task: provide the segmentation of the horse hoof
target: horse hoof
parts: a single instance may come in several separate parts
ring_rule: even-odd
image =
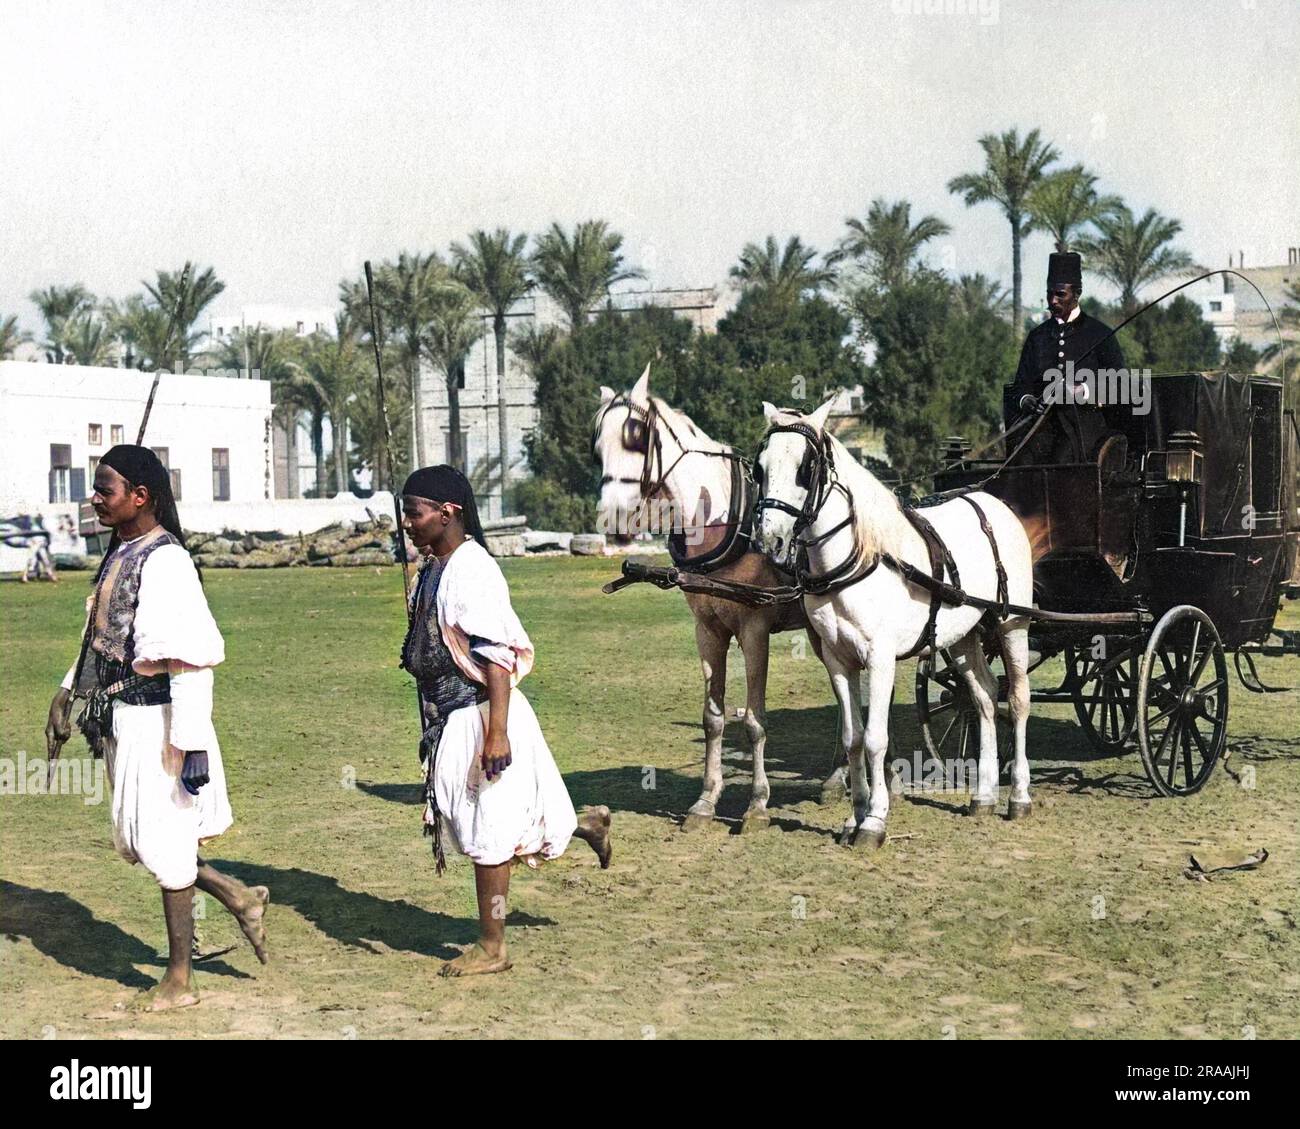
[[[967,816],[978,817],[985,817],[992,816],[995,812],[996,805],[991,802],[983,802],[972,799],[969,803],[966,812]]]
[[[740,833],[745,834],[757,832],[767,829],[771,822],[770,816],[766,811],[746,813],[742,821]]]
[[[707,814],[697,813],[688,813],[685,817],[681,826],[681,832],[688,832],[704,830],[713,825],[713,817]]]
[[[865,850],[872,851],[880,849],[884,845],[886,838],[886,833],[883,829],[875,831],[863,828],[859,828],[853,837],[850,846],[855,850]]]
[[[1017,820],[1029,817],[1032,813],[1033,806],[1031,801],[1019,802],[1011,799],[1008,804],[1007,820]]]

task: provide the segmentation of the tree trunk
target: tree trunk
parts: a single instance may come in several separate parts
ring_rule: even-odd
[[[447,373],[448,415],[449,428],[447,447],[447,458],[450,465],[465,473],[464,453],[461,448],[460,408],[459,399],[459,379],[463,366],[463,361],[450,366]]]
[[[311,432],[313,453],[315,465],[315,493],[317,498],[327,497],[327,468],[325,463],[323,434],[324,412],[315,408],[312,412]]]
[[[410,382],[412,410],[412,454],[413,462],[412,471],[417,470],[426,465],[425,454],[421,384],[419,368],[419,357],[417,352],[408,362],[408,374]]]
[[[1022,281],[1021,258],[1021,217],[1018,211],[1011,213],[1009,217],[1012,230],[1013,266],[1013,325],[1018,336],[1022,331]]]
[[[286,472],[286,498],[295,499],[299,497],[298,480],[297,421],[297,413],[285,407],[282,417],[285,432]]]
[[[506,515],[507,491],[509,480],[509,449],[508,410],[505,380],[506,320],[503,314],[498,314],[494,319],[494,331],[496,350],[498,405],[498,431],[500,510],[501,517]]]
[[[348,421],[345,413],[340,411],[331,412],[336,494],[349,492],[350,484],[347,433]]]

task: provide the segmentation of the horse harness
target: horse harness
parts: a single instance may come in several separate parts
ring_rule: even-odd
[[[930,574],[883,551],[868,564],[854,567],[860,557],[853,497],[835,473],[834,454],[829,435],[800,420],[771,426],[763,445],[772,434],[786,432],[801,435],[807,448],[796,475],[796,484],[806,490],[803,506],[798,509],[783,500],[764,495],[755,503],[755,515],[769,507],[796,517],[793,535],[798,543],[794,566],[797,589],[807,595],[830,595],[869,577],[882,562],[906,581],[929,592],[930,600],[926,624],[914,645],[901,658],[906,660],[935,645],[938,613],[943,604],[959,606],[969,603],[988,609],[980,624],[986,632],[1011,613],[1007,576],[989,520],[979,504],[967,494],[958,495],[974,509],[993,556],[997,579],[997,599],[993,602],[968,596],[963,590],[955,560],[930,521],[916,507],[899,507],[925,543],[930,565]],[[854,531],[854,548],[842,563],[815,577],[807,571],[807,549],[825,541],[846,527]],[[849,515],[823,534],[811,539],[800,538],[800,531],[810,529],[834,491],[844,494]]]
[[[731,465],[729,520],[722,524],[724,531],[719,543],[694,556],[690,555],[685,526],[673,529],[668,538],[668,550],[674,566],[690,568],[693,572],[708,573],[734,562],[750,550],[754,510],[751,504],[755,491],[747,460],[729,447],[717,452],[688,447],[677,434],[670,422],[660,411],[654,398],[650,398],[648,408],[635,404],[627,394],[619,394],[603,406],[594,423],[592,448],[593,458],[597,457],[596,442],[606,415],[615,408],[626,408],[626,415],[619,434],[624,450],[643,456],[641,475],[636,478],[603,475],[601,486],[611,482],[637,485],[641,499],[647,501],[659,494],[669,476],[687,454],[696,454],[729,460]],[[660,427],[665,428],[679,448],[679,455],[665,469]]]

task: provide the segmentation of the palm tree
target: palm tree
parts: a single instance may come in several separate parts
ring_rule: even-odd
[[[0,360],[11,358],[18,345],[23,344],[30,341],[30,334],[18,328],[16,315],[10,315],[6,317],[0,317]]]
[[[114,360],[113,338],[104,321],[91,309],[79,314],[67,324],[63,338],[66,354],[75,364],[87,366],[107,366]]]
[[[272,384],[273,419],[284,430],[286,437],[286,460],[287,498],[299,497],[297,431],[300,414],[305,406],[301,378],[294,358],[295,338],[288,331],[271,331],[258,324],[249,328],[234,331],[220,347],[219,354],[222,367],[248,370]]]
[[[553,357],[559,345],[561,333],[553,326],[539,327],[533,323],[524,328],[517,330],[508,337],[511,350],[519,358],[530,375],[536,377],[538,370]]]
[[[831,281],[834,276],[830,269],[812,265],[819,253],[814,248],[804,245],[798,235],[791,236],[782,249],[773,235],[769,235],[762,246],[749,242],[742,250],[738,264],[731,268],[729,273],[744,292],[759,293],[778,302],[796,302],[806,291],[815,290]]]
[[[466,452],[462,449],[460,419],[459,391],[464,379],[466,355],[483,334],[485,328],[478,314],[478,300],[471,290],[453,277],[448,276],[433,292],[428,324],[421,338],[421,346],[427,359],[445,375],[448,398],[448,434],[447,457],[449,463],[464,472],[466,468]]]
[[[374,273],[375,299],[383,324],[382,331],[386,339],[391,335],[400,363],[406,370],[409,392],[409,404],[414,440],[412,454],[415,469],[425,464],[422,390],[420,386],[420,362],[423,338],[431,321],[437,291],[447,284],[450,271],[436,251],[428,254],[402,252],[396,261],[381,263]],[[341,287],[341,299],[358,324],[368,325],[368,307],[364,283],[343,283]]]
[[[103,312],[108,331],[121,349],[123,367],[131,369],[144,362],[140,346],[145,333],[144,324],[148,316],[148,309],[142,295],[136,293],[121,301],[109,298],[103,305]]]
[[[1181,232],[1181,223],[1149,209],[1139,220],[1125,204],[1121,203],[1110,214],[1095,221],[1096,235],[1079,241],[1078,248],[1088,265],[1088,270],[1109,282],[1119,290],[1121,307],[1126,315],[1134,312],[1138,305],[1138,292],[1151,282],[1170,275],[1187,273],[1196,266],[1188,252],[1167,245]]]
[[[1068,251],[1073,236],[1089,223],[1094,223],[1114,211],[1122,202],[1118,196],[1101,196],[1096,189],[1097,176],[1089,172],[1080,164],[1047,175],[1030,189],[1026,204],[1028,218],[1026,232],[1040,231],[1050,234],[1054,239],[1056,252]]]
[[[998,135],[986,134],[978,142],[985,155],[985,168],[982,172],[962,174],[951,179],[947,186],[949,191],[962,196],[967,207],[989,201],[999,203],[1011,227],[1013,267],[1013,326],[1020,327],[1022,314],[1021,240],[1026,233],[1026,216],[1029,193],[1044,177],[1048,166],[1058,159],[1059,154],[1053,146],[1041,140],[1038,129],[1031,130],[1022,141],[1016,128]]]
[[[890,205],[880,197],[871,202],[866,220],[850,217],[845,220],[848,231],[827,259],[827,265],[847,260],[864,263],[876,283],[883,286],[895,286],[904,279],[924,244],[951,231],[950,225],[938,218],[927,214],[912,225],[910,217],[910,202],[902,199]]]
[[[355,398],[365,374],[365,361],[358,328],[350,314],[345,310],[335,316],[335,334],[318,331],[305,340],[302,351],[301,365],[331,424],[335,489],[339,494],[349,489],[348,423],[350,402]],[[322,429],[315,418],[313,424],[313,440],[317,447],[317,494],[323,497],[326,491],[326,471],[323,453]]]
[[[150,297],[167,318],[175,318],[171,340],[167,342],[162,357],[153,357],[157,367],[166,367],[179,361],[182,367],[187,367],[192,351],[206,334],[193,328],[201,313],[225,288],[225,284],[218,279],[211,266],[199,272],[188,260],[181,270],[174,273],[159,270],[154,283],[143,283]]]
[[[585,325],[588,312],[619,282],[644,278],[644,272],[637,268],[626,266],[620,252],[624,236],[610,230],[606,220],[589,220],[577,224],[571,237],[556,223],[536,241],[532,264],[537,283],[565,312],[572,332],[577,332]]]
[[[530,273],[530,264],[525,252],[527,236],[523,234],[512,235],[507,229],[499,228],[491,235],[480,229],[470,235],[468,247],[453,243],[451,250],[456,273],[491,314],[495,339],[498,404],[498,454],[500,495],[504,512],[510,465],[509,454],[508,410],[505,383],[505,363],[507,332],[506,316],[510,308],[529,293],[536,284]]]
[[[47,358],[55,364],[64,364],[65,352],[65,337],[70,321],[94,305],[94,298],[81,283],[75,283],[65,287],[53,285],[43,290],[33,291],[28,297],[37,306],[46,325],[46,339],[42,346],[47,352]]]
[[[1009,294],[999,282],[988,278],[981,273],[970,275],[961,275],[954,290],[954,300],[958,310],[962,316],[971,317],[984,312],[989,312],[1001,317],[1007,317],[1009,306]]]

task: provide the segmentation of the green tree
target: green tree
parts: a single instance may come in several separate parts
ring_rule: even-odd
[[[744,294],[759,296],[775,305],[796,303],[805,293],[812,292],[833,280],[834,274],[828,267],[814,265],[819,251],[804,244],[798,235],[791,236],[781,248],[775,237],[769,234],[763,244],[748,243],[743,248],[738,262],[729,272]]]
[[[1098,178],[1079,164],[1046,175],[1029,190],[1026,203],[1028,218],[1026,232],[1041,231],[1052,236],[1057,252],[1069,251],[1072,238],[1087,226],[1109,216],[1122,203],[1118,196],[1099,194],[1096,187]]]
[[[1058,159],[1059,154],[1054,147],[1040,138],[1039,129],[1032,130],[1021,140],[1017,128],[999,134],[985,134],[978,142],[985,155],[985,167],[981,172],[961,174],[948,181],[948,191],[961,196],[968,207],[985,202],[995,202],[1000,206],[1011,228],[1013,274],[1012,297],[1014,326],[1020,327],[1023,307],[1022,293],[1021,243],[1026,231],[1028,200],[1032,189],[1043,180],[1049,166]]]
[[[30,334],[18,328],[16,315],[0,316],[0,360],[9,359],[19,345],[30,341]]]
[[[163,316],[164,334],[167,323],[172,322],[171,338],[165,340],[160,351],[162,355],[151,357],[156,367],[172,368],[178,361],[183,368],[188,368],[192,354],[207,333],[195,328],[201,313],[225,290],[225,284],[218,279],[212,267],[200,270],[187,260],[181,270],[175,272],[157,271],[155,281],[143,283],[147,293]]]
[[[623,235],[611,230],[606,221],[593,219],[576,224],[571,236],[556,222],[537,239],[531,264],[537,284],[565,313],[572,333],[580,331],[585,325],[589,314],[617,283],[646,277],[640,269],[626,264],[622,255]]]
[[[63,337],[64,346],[68,359],[77,365],[94,366],[106,366],[111,364],[114,358],[113,339],[103,319],[92,309],[81,312],[67,324]]]
[[[463,284],[448,273],[432,293],[428,322],[420,340],[424,355],[445,377],[448,400],[448,463],[462,471],[466,470],[467,454],[462,445],[459,391],[464,386],[466,358],[471,348],[483,336],[484,326],[480,318],[478,298]]]
[[[46,337],[41,347],[46,350],[48,360],[56,364],[64,363],[66,347],[66,336],[70,323],[80,314],[92,308],[95,302],[93,295],[79,282],[68,286],[53,285],[30,293],[29,298],[37,307],[45,323]]]
[[[1168,246],[1182,230],[1179,221],[1160,215],[1151,208],[1139,219],[1121,202],[1110,213],[1095,220],[1096,235],[1079,240],[1078,246],[1088,270],[1115,286],[1120,291],[1120,307],[1126,316],[1138,309],[1140,289],[1152,282],[1171,275],[1190,272],[1195,266],[1188,252]]]
[[[987,313],[1006,319],[1010,312],[1009,294],[999,282],[988,278],[981,273],[970,275],[960,275],[953,295],[959,312],[964,317],[974,317]]]
[[[350,457],[348,441],[350,406],[369,374],[360,328],[344,309],[335,316],[335,333],[320,331],[307,338],[302,353],[301,362],[318,394],[330,421],[335,492],[346,492],[350,487]],[[322,461],[317,457],[317,494],[323,497],[326,492],[325,477],[322,473]]]
[[[299,498],[297,437],[300,416],[306,406],[301,377],[296,362],[297,341],[289,331],[272,331],[257,324],[246,329],[237,330],[219,347],[218,356],[223,367],[249,370],[250,376],[270,382],[274,421],[285,430],[286,439],[287,498]]]
[[[1261,353],[1239,337],[1235,337],[1229,347],[1224,353],[1222,362],[1225,369],[1230,372],[1239,373],[1249,373],[1255,370],[1261,359]]]
[[[500,491],[504,510],[510,469],[508,411],[505,377],[506,368],[507,314],[514,305],[529,294],[536,284],[531,274],[531,264],[525,252],[527,238],[526,234],[511,234],[507,229],[499,228],[491,234],[479,229],[469,236],[468,246],[453,243],[452,256],[456,273],[491,315],[495,342],[498,403],[498,457]]]
[[[949,233],[951,229],[947,223],[932,215],[923,216],[914,225],[911,221],[910,202],[902,199],[891,204],[878,197],[872,201],[865,220],[854,217],[846,218],[847,233],[827,259],[828,265],[847,261],[861,265],[875,282],[884,286],[895,285],[905,277],[925,244],[933,239]]]

